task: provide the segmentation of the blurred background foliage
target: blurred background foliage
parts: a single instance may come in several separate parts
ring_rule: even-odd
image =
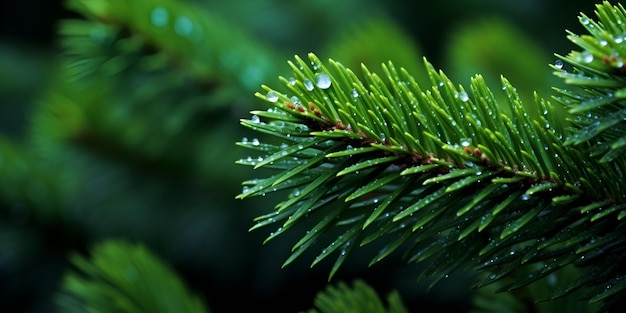
[[[546,98],[558,83],[547,66],[555,60],[553,53],[566,54],[571,48],[565,37],[565,29],[579,34],[578,12],[591,12],[595,1],[453,1],[329,1],[240,0],[220,1],[34,1],[4,1],[0,6],[0,234],[0,301],[14,312],[55,312],[55,297],[68,266],[70,253],[87,253],[92,245],[110,237],[145,244],[176,270],[186,284],[202,297],[212,312],[239,311],[253,304],[261,311],[294,312],[311,308],[315,294],[326,287],[330,263],[309,268],[306,257],[281,270],[293,242],[287,235],[262,245],[269,232],[248,232],[254,218],[270,211],[275,199],[235,200],[243,181],[252,176],[248,168],[234,163],[247,155],[233,143],[251,135],[238,122],[261,104],[252,94],[263,84],[271,85],[289,70],[286,60],[310,51],[358,70],[361,61],[375,72],[387,58],[408,69],[425,87],[428,82],[420,70],[424,56],[454,81],[467,85],[471,76],[480,73],[493,88],[499,88],[499,75],[505,75],[530,104],[533,90]],[[343,268],[334,280],[362,279],[383,294],[397,289],[409,311],[443,310],[470,311],[471,274],[458,273],[426,292],[427,282],[416,282],[419,270],[393,257],[370,268],[355,255]]]

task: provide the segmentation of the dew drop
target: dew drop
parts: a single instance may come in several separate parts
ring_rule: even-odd
[[[184,17],[180,17],[175,21],[174,28],[175,32],[180,35],[183,36],[187,36],[191,34],[193,30],[193,24],[191,20],[187,17],[182,16]]]
[[[243,144],[247,144],[248,142],[248,138],[247,137],[243,137],[241,140],[242,145]]]
[[[353,88],[351,94],[353,98],[358,98],[359,96],[359,94],[357,90],[355,89],[357,88]]]
[[[266,95],[266,99],[271,102],[275,102],[278,101],[278,95],[273,91],[269,91]]]
[[[293,96],[290,98],[291,102],[295,105],[297,105],[301,104],[301,103],[300,99],[297,96]]]
[[[248,186],[243,186],[242,191],[243,194],[247,193],[250,189],[250,187]]]
[[[153,9],[151,13],[150,19],[152,24],[157,27],[162,27],[166,25],[167,25],[169,18],[169,14],[166,9],[161,7],[156,7],[158,8]]]
[[[296,84],[296,79],[292,77],[291,76],[288,80],[288,83],[293,86],[294,85]]]
[[[530,195],[529,195],[525,193],[521,195],[521,200],[526,201],[530,199]]]
[[[307,79],[305,79],[303,83],[305,87],[308,91],[312,91],[314,88],[314,86],[311,80]]]
[[[316,75],[315,80],[317,86],[322,89],[326,89],[330,87],[331,85],[331,81],[330,77],[326,74],[325,73],[321,73]]]
[[[258,124],[259,122],[260,124],[260,120],[259,116],[255,115],[254,114],[251,118],[252,123]]]
[[[461,144],[461,146],[466,147],[470,146],[472,141],[472,139],[470,138],[465,138],[467,139],[462,139]]]
[[[260,142],[257,138],[253,138],[251,142],[253,146],[257,146],[260,145]]]
[[[292,193],[292,195],[296,197],[300,196],[300,194],[301,194],[299,189],[296,188]]]
[[[468,92],[462,91],[458,93],[459,99],[464,102],[467,102],[469,99],[469,97],[467,93]]]
[[[587,51],[583,51],[581,54],[581,58],[583,62],[588,63],[592,62],[594,58],[592,54]]]
[[[556,68],[561,69],[563,68],[563,64],[564,65],[562,60],[558,59],[559,60],[556,60],[554,64]]]

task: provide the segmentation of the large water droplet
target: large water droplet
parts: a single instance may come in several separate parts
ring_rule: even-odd
[[[151,13],[150,18],[152,24],[157,27],[162,27],[166,25],[167,25],[169,18],[169,14],[166,9],[161,7],[156,7],[158,8],[153,9]]]
[[[321,73],[317,75],[316,75],[315,79],[316,83],[317,86],[322,89],[326,89],[330,87],[331,85],[331,81],[330,77],[326,74],[325,73]]]
[[[253,146],[257,146],[260,145],[260,142],[258,138],[253,138],[251,143],[252,143]]]
[[[266,95],[266,99],[271,102],[275,102],[278,101],[278,95],[273,91],[269,91]]]

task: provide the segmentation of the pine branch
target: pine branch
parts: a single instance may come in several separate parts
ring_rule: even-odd
[[[399,294],[395,291],[392,292],[387,296],[388,308],[386,308],[376,291],[366,283],[360,280],[355,280],[352,287],[343,282],[339,282],[336,286],[328,286],[325,290],[318,293],[314,299],[315,308],[305,312],[310,313],[315,313],[319,312],[324,313],[351,313],[355,312],[372,313],[383,313],[387,312],[394,313],[403,313],[408,312],[402,301]]]
[[[209,312],[200,299],[196,296],[190,293],[173,271],[157,257],[142,245],[136,245],[118,241],[106,241],[94,246],[90,260],[76,254],[71,258],[72,262],[76,269],[64,277],[62,290],[57,297],[57,304],[66,312],[201,312]]]
[[[568,38],[583,50],[573,51],[566,56],[556,55],[561,59],[553,67],[557,76],[563,78],[567,84],[581,88],[574,90],[558,90],[560,95],[557,99],[573,114],[571,121],[573,126],[572,135],[567,139],[567,144],[581,146],[600,158],[601,162],[609,162],[622,157],[626,149],[626,125],[622,122],[626,116],[624,102],[626,95],[626,81],[624,77],[626,70],[624,63],[626,56],[626,49],[624,44],[626,29],[626,11],[621,4],[614,6],[606,1],[596,6],[597,22],[583,13],[579,18],[580,22],[590,34],[580,36],[568,31]],[[571,72],[564,67],[564,62],[573,67]]]
[[[382,240],[386,246],[372,258],[372,264],[397,251],[404,250],[407,262],[430,262],[420,278],[433,276],[435,283],[455,270],[470,269],[488,273],[478,287],[510,279],[500,290],[515,290],[536,282],[571,265],[579,266],[582,274],[559,285],[548,298],[559,298],[582,289],[586,294],[578,295],[591,303],[602,302],[608,307],[624,293],[623,272],[619,268],[626,256],[620,247],[623,230],[621,220],[626,214],[623,193],[624,162],[606,162],[571,144],[569,119],[564,120],[550,102],[535,95],[536,106],[525,106],[511,83],[502,77],[502,86],[507,102],[499,103],[480,75],[474,77],[468,89],[454,83],[425,60],[432,87],[424,90],[406,70],[396,68],[392,62],[384,64],[380,75],[362,67],[362,80],[351,70],[331,59],[325,63],[310,53],[307,60],[297,57],[289,63],[293,73],[290,78],[281,77],[282,88],[265,87],[256,96],[270,105],[270,109],[253,111],[251,119],[241,119],[241,125],[271,137],[262,143],[259,139],[243,140],[238,145],[258,151],[261,155],[240,160],[239,164],[279,170],[276,175],[244,182],[244,190],[237,198],[245,198],[282,190],[292,191],[288,198],[277,205],[272,213],[259,217],[253,229],[279,224],[268,240],[284,233],[295,224],[314,221],[314,225],[294,246],[285,266],[314,246],[322,247],[312,266],[334,254],[338,255],[330,275],[334,275],[352,249]],[[611,75],[601,79],[567,77],[566,84],[618,88],[622,78]],[[577,92],[566,92],[570,98],[577,98]],[[586,64],[580,71],[593,72]],[[609,12],[611,6],[606,2],[602,7]],[[582,66],[569,57],[572,66]],[[626,21],[620,14],[616,20]]]
[[[275,69],[278,62],[276,58],[279,54],[222,18],[191,3],[167,0],[153,1],[141,1],[99,0],[95,1],[67,0],[67,6],[103,26],[95,28],[91,35],[93,40],[105,39],[113,33],[124,33],[141,42],[147,50],[156,52],[153,62],[160,63],[164,59],[183,68],[195,80],[211,85],[225,83],[229,85],[238,85],[247,90],[253,90],[262,82],[270,81],[278,74]],[[80,50],[80,46],[72,45]]]

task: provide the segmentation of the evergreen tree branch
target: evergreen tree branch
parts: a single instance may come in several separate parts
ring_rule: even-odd
[[[272,81],[277,74],[278,53],[222,18],[191,3],[167,0],[151,1],[138,1],[100,0],[96,1],[68,0],[67,6],[105,27],[97,28],[90,34],[97,39],[108,32],[126,33],[142,42],[146,49],[154,51],[157,60],[164,57],[167,61],[180,66],[195,80],[211,85],[221,84],[238,85],[247,90],[253,90],[262,82]]]
[[[95,246],[91,252],[91,259],[87,259],[77,254],[73,255],[71,259],[76,271],[68,272],[63,280],[62,290],[57,297],[57,304],[66,312],[205,312],[209,312],[200,298],[190,293],[180,279],[170,268],[143,246],[119,241],[105,241]]]
[[[457,269],[475,269],[490,273],[476,286],[483,286],[505,279],[512,279],[500,290],[515,290],[536,282],[571,265],[579,266],[583,271],[576,279],[560,284],[551,297],[563,297],[585,286],[592,292],[582,296],[592,303],[600,301],[610,306],[623,292],[622,273],[616,266],[625,261],[618,239],[623,237],[621,219],[626,213],[622,194],[624,162],[605,163],[568,143],[570,126],[549,102],[535,95],[537,112],[529,112],[512,85],[502,77],[502,88],[508,101],[499,103],[480,75],[472,79],[469,89],[455,84],[426,60],[425,64],[432,88],[423,89],[405,69],[396,69],[392,62],[383,65],[383,72],[380,76],[362,65],[362,80],[351,70],[330,59],[326,64],[310,53],[307,61],[297,56],[289,64],[293,72],[290,78],[281,77],[282,88],[265,87],[256,96],[270,105],[270,109],[253,111],[253,118],[240,120],[243,126],[271,136],[265,144],[256,139],[240,141],[238,145],[259,151],[261,156],[240,160],[240,164],[278,169],[278,174],[266,178],[247,181],[238,199],[289,189],[290,197],[276,206],[274,212],[260,217],[253,229],[274,224],[280,225],[268,240],[280,235],[297,223],[314,220],[314,225],[293,247],[293,252],[286,265],[314,246],[322,247],[313,265],[336,253],[338,257],[330,274],[331,278],[353,248],[381,239],[386,245],[372,260],[372,264],[403,248],[408,262],[430,262],[420,278],[433,276],[435,283]],[[607,77],[601,84],[618,85]],[[605,291],[606,285],[612,286],[610,294]]]
[[[305,312],[310,313],[350,313],[355,312],[370,313],[404,313],[408,312],[402,301],[399,294],[395,291],[391,292],[386,298],[388,303],[388,308],[386,308],[382,300],[374,289],[362,280],[355,280],[352,286],[348,286],[345,282],[340,282],[333,286],[328,286],[325,290],[318,293],[314,300],[315,307]]]
[[[625,65],[626,51],[624,47],[626,11],[621,4],[614,6],[607,1],[596,5],[597,22],[583,13],[579,18],[580,22],[589,33],[585,35],[578,35],[568,31],[568,38],[582,50],[572,51],[566,56],[557,55],[560,61],[553,67],[557,76],[562,78],[568,84],[580,88],[576,90],[558,90],[560,95],[557,99],[573,114],[571,120],[573,128],[566,144],[584,146],[592,154],[599,157],[602,162],[609,162],[622,157],[626,148],[626,126],[623,122],[625,115],[624,99],[626,95]],[[572,70],[568,71],[563,62],[572,66]]]

